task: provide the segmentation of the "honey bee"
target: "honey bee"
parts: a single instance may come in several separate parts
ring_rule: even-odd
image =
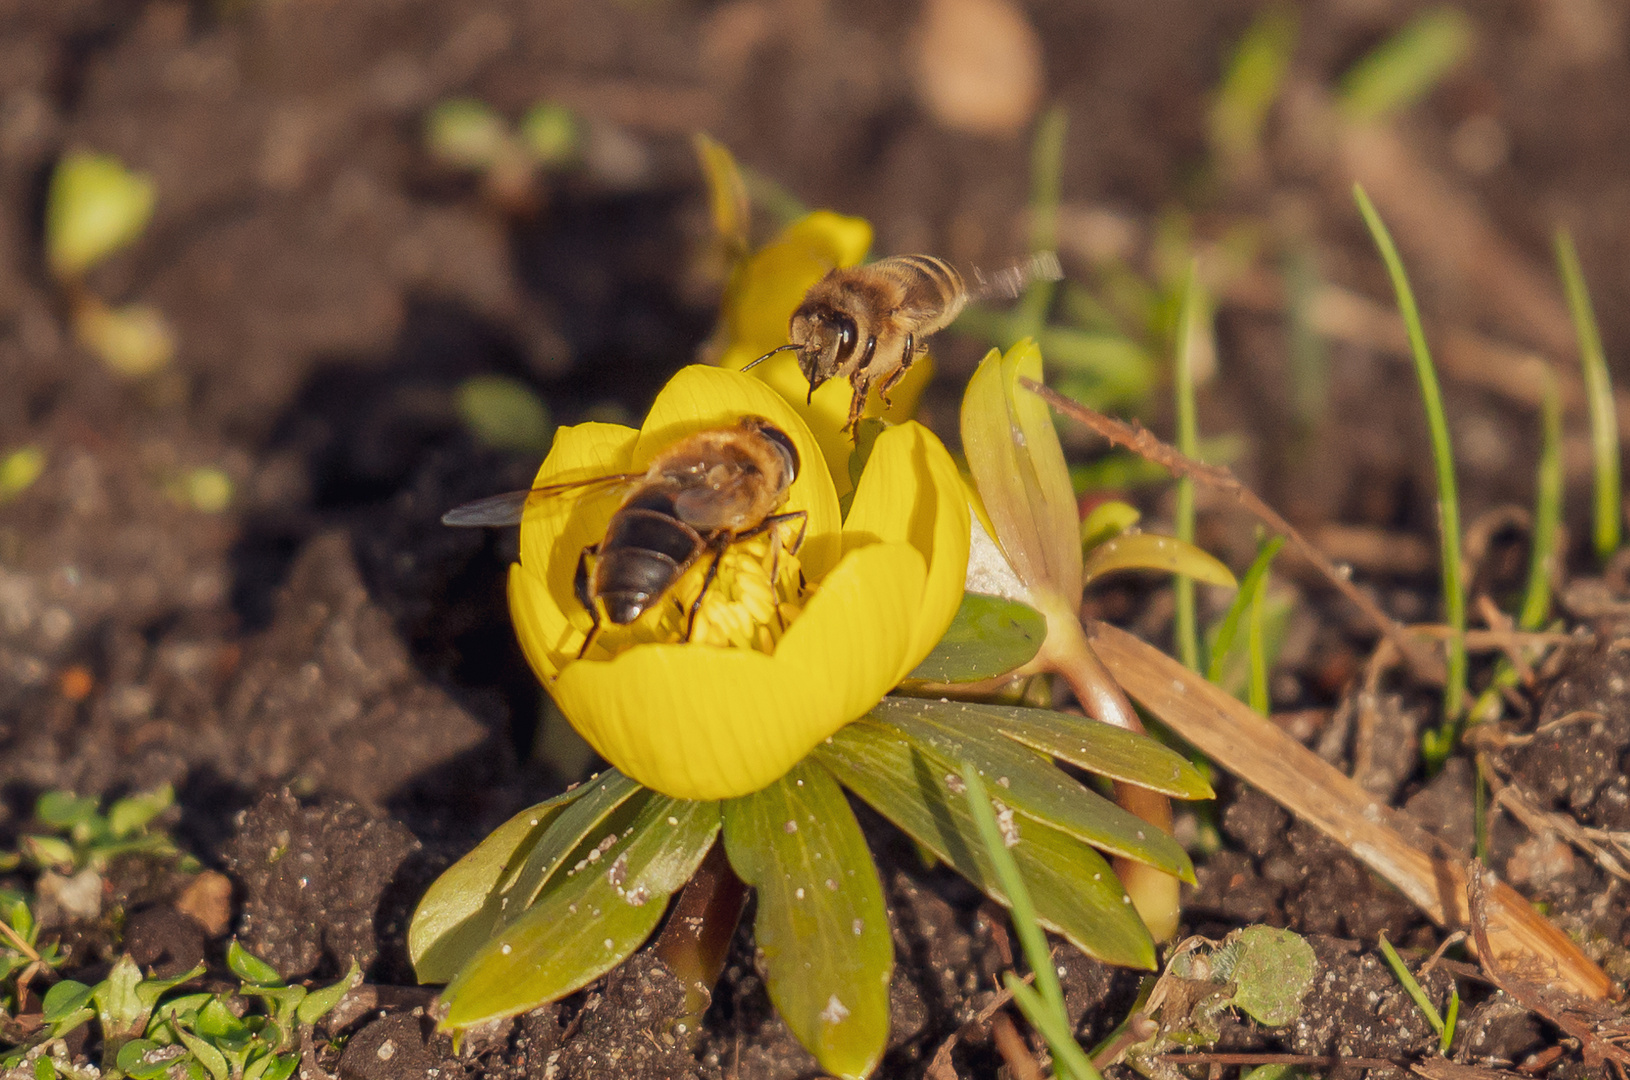
[[[987,278],[976,271],[974,288],[970,290],[961,274],[944,260],[928,255],[896,255],[865,266],[832,269],[810,288],[788,323],[790,342],[749,363],[744,371],[783,351],[797,350],[799,367],[808,382],[810,396],[826,380],[841,375],[849,380],[853,392],[844,430],[854,435],[870,389],[875,383],[883,400],[909,369],[927,337],[953,322],[970,301],[995,296],[1016,297],[1029,282],[1063,277],[1056,255],[1048,251]]]
[[[550,497],[599,485],[619,485],[627,488],[600,541],[582,548],[574,577],[574,592],[594,623],[578,654],[581,659],[598,635],[604,618],[625,626],[656,605],[694,564],[711,554],[702,587],[687,613],[686,640],[691,636],[698,611],[729,547],[796,521],[807,528],[807,511],[775,512],[784,503],[802,462],[790,436],[763,417],[748,415],[733,426],[700,431],[679,440],[657,454],[643,472],[612,474],[491,496],[447,511],[441,522],[453,526],[501,526],[518,524],[531,497]],[[795,554],[804,539],[802,526],[790,548]]]

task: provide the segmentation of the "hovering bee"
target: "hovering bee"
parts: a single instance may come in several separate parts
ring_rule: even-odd
[[[1030,281],[1059,279],[1063,275],[1055,254],[1046,251],[988,278],[975,271],[975,287],[970,291],[960,273],[943,260],[927,255],[896,255],[865,266],[832,269],[811,287],[789,322],[789,342],[746,365],[746,371],[781,351],[797,350],[799,367],[808,381],[810,394],[830,377],[847,376],[853,390],[845,431],[855,433],[871,386],[876,383],[883,399],[907,372],[927,337],[952,323],[970,300],[999,296],[1015,298]]]
[[[679,440],[656,455],[644,472],[614,474],[506,493],[465,504],[443,514],[442,523],[453,526],[500,526],[518,524],[529,498],[554,496],[597,485],[625,485],[627,490],[608,523],[604,539],[581,550],[574,579],[575,594],[594,622],[578,656],[584,655],[600,631],[602,615],[616,625],[627,625],[661,601],[686,571],[707,555],[712,555],[702,587],[687,613],[686,640],[690,638],[700,606],[729,546],[795,521],[807,527],[807,511],[775,512],[784,502],[801,464],[792,438],[765,418],[748,415],[734,426],[701,431]],[[802,526],[791,548],[795,553],[803,540]]]

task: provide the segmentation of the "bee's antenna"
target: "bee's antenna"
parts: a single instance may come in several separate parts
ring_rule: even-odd
[[[745,372],[760,364],[774,355],[780,352],[797,349],[801,347],[796,344],[787,344],[772,350],[752,361],[740,369]]]

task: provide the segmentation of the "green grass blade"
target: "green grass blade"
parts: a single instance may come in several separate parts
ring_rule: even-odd
[[[1003,839],[990,799],[979,776],[978,768],[966,761],[961,766],[967,804],[996,875],[1011,900],[1011,919],[1034,978],[1034,989],[1011,977],[1006,981],[1027,1018],[1041,1032],[1070,1080],[1099,1080],[1096,1070],[1087,1061],[1085,1071],[1080,1066],[1085,1057],[1070,1031],[1064,999],[1045,934],[1037,920],[1035,910],[1016,862]]]
[[[1435,1031],[1441,1035],[1445,1028],[1445,1022],[1416,979],[1383,933],[1379,938],[1379,945],[1395,976]]]
[[[1055,105],[1044,114],[1038,123],[1031,149],[1030,241],[1032,253],[1057,251],[1058,208],[1061,198],[1067,114],[1063,107]],[[1037,280],[1031,283],[1007,322],[1010,341],[1040,336],[1057,290],[1057,282]]]
[[[1176,448],[1191,459],[1197,452],[1197,428],[1193,363],[1193,351],[1200,328],[1196,325],[1203,302],[1196,264],[1191,263],[1184,285],[1177,327],[1174,377],[1176,400]],[[1194,581],[1181,576],[1175,583],[1176,606],[1174,631],[1179,659],[1192,670],[1199,670],[1199,642]],[[1177,480],[1175,522],[1175,532],[1178,539],[1192,546],[1195,532],[1195,489],[1193,478],[1182,477]]]
[[[1263,638],[1263,611],[1266,606],[1267,579],[1265,575],[1257,580],[1252,589],[1248,621],[1248,653],[1249,665],[1248,704],[1260,714],[1267,715],[1271,709],[1268,687],[1268,660]]]
[[[1262,9],[1236,46],[1208,117],[1208,135],[1213,149],[1223,157],[1237,161],[1257,152],[1268,113],[1280,95],[1296,43],[1299,12],[1290,4],[1276,3]]]
[[[1234,599],[1215,631],[1207,673],[1207,680],[1220,685],[1241,622],[1246,616],[1259,583],[1264,580],[1273,560],[1284,543],[1283,537],[1271,536],[1263,541],[1253,562],[1241,579]]]
[[[1441,6],[1426,10],[1354,64],[1341,79],[1338,96],[1340,106],[1347,119],[1360,122],[1378,120],[1406,108],[1427,95],[1469,52],[1474,34],[1471,18],[1455,8]]]
[[[1562,453],[1562,409],[1560,395],[1554,376],[1547,367],[1542,416],[1542,443],[1536,479],[1536,496],[1528,582],[1518,622],[1522,629],[1532,631],[1541,629],[1549,618],[1551,603],[1551,586],[1562,512],[1564,480]]]
[[[1620,456],[1617,418],[1611,382],[1591,302],[1571,235],[1564,229],[1558,231],[1555,242],[1557,260],[1578,340],[1590,414],[1595,476],[1595,547],[1599,558],[1606,559],[1618,549],[1621,539]]]
[[[1464,637],[1466,620],[1464,588],[1461,575],[1460,518],[1452,448],[1438,380],[1425,337],[1416,301],[1399,255],[1388,230],[1361,185],[1354,184],[1355,197],[1367,225],[1387,267],[1407,329],[1430,432],[1438,489],[1445,613],[1449,629],[1447,681],[1444,702],[1445,725],[1438,735],[1441,762],[1451,749],[1454,726],[1462,711],[1467,662]]]
[[[863,835],[839,785],[822,766],[807,760],[764,790],[723,803],[723,838],[732,868],[757,893],[754,940],[773,1004],[797,1037],[829,1073],[841,1077],[864,1077],[879,1063],[887,1043],[893,948],[881,884]]]
[[[1451,1049],[1457,1026],[1460,1001],[1457,984],[1451,983],[1450,998],[1448,1002],[1439,1044],[1440,1054],[1447,1056]]]

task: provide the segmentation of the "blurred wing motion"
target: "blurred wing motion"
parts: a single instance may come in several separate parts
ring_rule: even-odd
[[[624,473],[607,475],[493,495],[463,504],[444,513],[441,519],[442,525],[458,527],[502,527],[520,525],[527,502],[534,497],[548,497],[601,485],[622,485],[641,478],[645,473]]]
[[[970,299],[979,300],[994,298],[1017,299],[1031,283],[1061,280],[1064,276],[1061,265],[1055,252],[1046,251],[1035,254],[1028,260],[985,275],[975,268],[974,273],[976,285],[970,292]]]

